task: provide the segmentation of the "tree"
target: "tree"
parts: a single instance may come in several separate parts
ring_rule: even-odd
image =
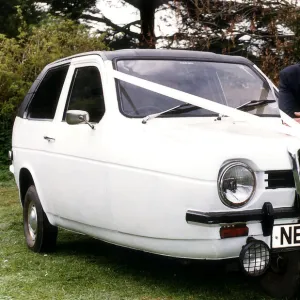
[[[155,48],[156,44],[156,39],[154,30],[155,26],[155,12],[157,8],[163,4],[168,2],[168,0],[152,0],[148,1],[142,0],[123,0],[125,4],[125,2],[132,5],[140,11],[140,20],[126,25],[122,27],[114,23],[103,15],[99,17],[100,16],[95,16],[88,13],[84,13],[79,17],[87,21],[93,21],[97,22],[104,23],[112,29],[108,31],[110,34],[108,38],[115,37],[121,33],[121,38],[120,36],[114,41],[118,46],[122,45],[133,46],[141,48]],[[130,30],[130,27],[137,24],[140,24],[141,32],[139,34]],[[94,9],[90,11],[95,13],[98,11]]]
[[[287,7],[278,17],[278,23],[281,28],[283,24],[289,30],[288,34],[282,33],[282,31],[275,27],[270,33],[274,36],[268,40],[265,44],[261,52],[261,66],[264,72],[270,76],[277,85],[279,82],[279,73],[283,68],[296,62],[300,61],[300,7]]]
[[[290,22],[291,16],[300,16],[296,4],[283,0],[257,0],[232,1],[210,0],[206,1],[192,0],[175,0],[171,1],[163,0],[144,1],[140,0],[122,0],[123,2],[131,4],[140,11],[140,20],[120,27],[104,16],[96,16],[85,13],[81,16],[84,20],[104,23],[109,27],[107,39],[115,49],[132,47],[147,48],[155,48],[157,41],[165,41],[165,48],[183,48],[193,50],[212,51],[212,52],[243,55],[258,61],[258,56],[264,55],[268,49],[274,51],[278,42],[295,37],[295,22]],[[155,36],[154,27],[155,13],[159,10],[172,11],[176,12],[178,31],[170,36]],[[140,24],[140,34],[132,31],[131,26]]]
[[[142,48],[155,48],[156,43],[155,30],[154,32],[155,24],[155,11],[158,7],[164,3],[168,2],[167,1],[159,0],[148,1],[136,0],[126,0],[126,2],[134,6],[140,10],[140,17],[141,33],[139,39],[139,47]]]
[[[17,9],[19,6],[23,13],[23,17],[28,24],[35,24],[40,21],[41,16],[42,12],[38,11],[34,0],[0,0],[0,34],[5,34],[9,37],[14,37],[18,35],[18,29],[20,25],[20,20],[17,13]]]
[[[65,16],[75,21],[78,21],[80,17],[81,18],[83,13],[86,11],[93,11],[95,8],[97,0],[42,0],[41,2],[48,4],[50,7],[50,12],[55,15],[60,15]]]

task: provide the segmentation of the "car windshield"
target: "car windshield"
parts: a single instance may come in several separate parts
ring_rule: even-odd
[[[236,108],[250,101],[265,100],[275,100],[269,85],[255,70],[245,65],[234,63],[208,62],[200,61],[160,60],[138,60],[119,60],[117,63],[117,70],[121,72],[163,85],[225,105]],[[182,102],[122,81],[118,80],[118,93],[120,109],[123,114],[129,117],[143,117],[164,111],[182,103]],[[253,106],[253,109],[249,108],[246,112],[262,116],[279,116],[279,111],[277,103],[271,101],[265,105]],[[164,114],[160,117],[215,116],[216,113],[208,110],[199,108],[200,109],[184,110],[180,113],[172,114],[172,112]]]

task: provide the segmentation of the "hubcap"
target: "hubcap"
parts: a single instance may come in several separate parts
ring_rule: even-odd
[[[28,213],[28,225],[29,233],[33,241],[35,241],[37,229],[37,214],[35,205],[31,202],[29,206]]]

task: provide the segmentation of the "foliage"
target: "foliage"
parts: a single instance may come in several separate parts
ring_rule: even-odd
[[[12,123],[7,119],[0,118],[0,182],[9,180],[11,177],[10,173],[9,175],[8,165],[9,161],[8,158],[8,151],[10,150],[11,138],[11,125]]]
[[[63,16],[73,20],[77,22],[81,16],[83,12],[89,11],[93,12],[95,10],[96,0],[43,0],[39,1],[31,0],[0,0],[0,33],[4,34],[9,37],[16,37],[18,34],[18,29],[20,25],[20,19],[18,18],[17,9],[18,7],[22,10],[25,21],[29,24],[36,24],[40,22],[45,16],[46,12],[44,11],[49,11],[52,15]]]
[[[11,185],[14,181],[14,178],[12,173],[10,172],[9,171],[7,166],[0,166],[0,188],[4,183],[6,184],[10,183]]]
[[[103,36],[91,35],[88,29],[83,25],[78,25],[73,21],[49,16],[41,22],[40,26],[28,26],[20,13],[21,25],[18,38],[9,38],[0,34],[0,137],[0,165],[7,163],[7,152],[10,146],[12,124],[18,106],[34,80],[44,67],[47,64],[57,59],[78,53],[95,50],[108,50],[103,41]]]
[[[40,1],[40,2],[48,4],[50,6],[50,10],[53,14],[57,14],[65,16],[73,20],[77,21],[81,16],[83,12],[87,10],[91,10],[95,9],[96,4],[96,0],[44,0]]]
[[[292,34],[288,35],[284,35],[276,34],[276,31],[273,31],[274,37],[272,43],[267,45],[262,52],[261,59],[261,66],[263,70],[277,84],[279,83],[279,73],[283,68],[296,62],[300,62],[300,9],[298,6],[297,8],[289,6],[281,11],[278,21],[285,25],[291,30]]]
[[[43,14],[42,12],[38,10],[35,4],[35,0],[0,0],[0,33],[5,34],[9,37],[14,37],[18,35],[18,29],[20,25],[20,21],[22,21],[18,18],[17,9],[18,7],[22,10],[24,18],[28,24],[35,24],[39,21]]]

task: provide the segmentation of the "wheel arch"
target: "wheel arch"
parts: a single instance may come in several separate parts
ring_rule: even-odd
[[[34,185],[39,196],[42,207],[45,209],[45,204],[42,195],[42,191],[40,187],[39,183],[32,169],[27,166],[24,166],[20,169],[19,174],[19,186],[20,200],[23,207],[24,204],[24,200],[26,193],[28,189],[31,185]]]
[[[43,210],[47,217],[51,225],[56,225],[52,218],[51,219],[51,214],[49,213],[51,206],[51,204],[49,208],[49,203],[46,202],[44,192],[43,186],[34,172],[28,165],[24,165],[19,170],[18,174],[19,192],[19,196],[22,207],[24,207],[24,202],[26,193],[28,189],[31,185],[34,185],[37,193],[39,197],[39,200]]]
[[[24,167],[20,169],[19,176],[19,184],[20,200],[23,207],[24,205],[24,201],[26,193],[28,189],[31,185],[35,185],[35,182],[31,173],[28,168]]]

